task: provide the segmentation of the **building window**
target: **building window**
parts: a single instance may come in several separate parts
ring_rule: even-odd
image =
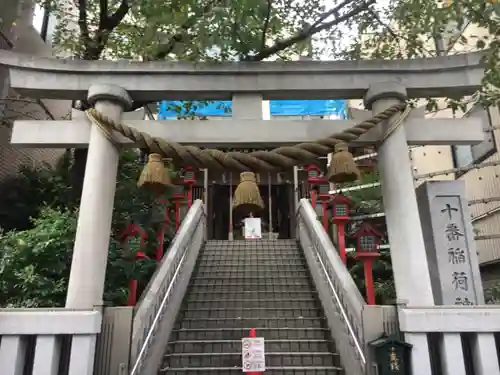
[[[475,145],[462,145],[452,146],[452,150],[454,166],[456,168],[460,168],[483,162],[497,151],[495,139],[493,132],[490,130],[493,125],[490,110],[485,110],[479,105],[470,112],[469,116],[479,118],[482,120],[485,132],[485,138],[483,142]],[[458,172],[457,177],[464,174],[466,172]]]
[[[51,13],[49,9],[39,6],[41,5],[35,5],[35,11],[34,16],[33,25],[40,35],[43,40],[49,44],[52,44],[52,41],[56,20],[55,16]]]

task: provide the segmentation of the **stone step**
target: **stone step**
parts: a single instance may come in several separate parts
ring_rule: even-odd
[[[206,244],[203,249],[208,249],[212,250],[212,249],[235,250],[255,250],[266,249],[271,250],[280,249],[278,250],[285,249],[300,249],[295,242],[295,244],[278,244],[274,245],[264,244],[252,244],[248,245],[230,244],[219,245],[213,244]]]
[[[308,276],[304,275],[301,277],[274,275],[238,275],[230,277],[225,277],[217,273],[210,276],[198,276],[197,274],[191,279],[192,285],[202,284],[207,285],[245,284],[249,283],[257,285],[266,284],[274,284],[278,285],[282,284],[287,285],[294,286],[298,284],[305,284],[310,285],[310,280]]]
[[[307,272],[308,270],[307,266],[302,262],[295,264],[284,264],[278,263],[272,264],[260,263],[248,265],[237,263],[221,265],[213,265],[213,266],[202,264],[198,265],[195,269],[195,272],[213,272],[215,269],[218,272],[255,272],[260,271],[267,272],[286,271],[303,272]]]
[[[244,337],[248,337],[250,329],[255,327],[249,325],[244,328],[220,328],[178,329],[173,329],[170,341],[203,340],[240,340]],[[327,340],[331,339],[330,331],[326,328],[274,328],[266,327],[257,329],[257,336],[266,338],[264,340],[278,340],[285,339],[289,340],[302,339],[320,339]]]
[[[206,367],[210,368],[217,367],[237,367],[242,365],[242,352],[233,352],[231,353],[176,353],[166,354],[164,358],[164,367],[184,368],[195,367]],[[270,352],[266,350],[266,365],[272,367],[313,366],[323,366],[328,367],[340,365],[338,355],[328,352]]]
[[[276,309],[281,309],[285,308],[296,309],[316,309],[319,305],[317,300],[313,298],[302,298],[262,299],[263,298],[249,299],[238,298],[230,299],[203,299],[194,297],[193,299],[186,299],[183,306],[186,310],[195,309],[249,309],[265,308]]]
[[[304,260],[304,258],[301,253],[295,252],[285,252],[280,254],[272,253],[260,253],[240,252],[230,253],[214,252],[212,253],[201,253],[198,258],[198,262],[213,260],[217,260],[222,259],[235,261],[242,260],[260,260],[260,262],[270,262],[274,261],[279,262],[280,260],[285,259],[288,261],[295,260],[295,261]]]
[[[217,307],[219,308],[209,308],[183,309],[181,315],[183,319],[204,319],[208,318],[212,319],[241,318],[241,319],[250,318],[257,316],[263,318],[319,318],[323,317],[323,312],[315,307],[311,308],[254,308],[256,307],[248,308],[223,308]]]
[[[290,292],[293,296],[295,292],[311,292],[312,288],[309,284],[301,283],[258,283],[246,282],[248,283],[217,284],[193,283],[190,288],[190,293],[203,293],[212,291],[215,292],[235,292],[239,293],[246,292],[272,292],[277,293]]]
[[[252,318],[216,318],[194,319],[187,319],[185,318],[177,322],[176,328],[181,329],[220,329],[235,328],[252,327],[257,329],[264,328],[321,328],[325,327],[326,322],[324,317],[306,318],[272,318],[254,317]]]
[[[166,354],[175,353],[241,353],[242,351],[242,345],[241,340],[220,340],[204,341],[188,340],[186,341],[174,341],[169,343]],[[320,339],[318,340],[269,340],[265,341],[265,348],[266,352],[333,352],[334,347],[333,342]]]
[[[209,247],[204,247],[200,252],[204,254],[239,254],[243,253],[258,254],[275,254],[277,255],[285,253],[289,253],[302,254],[302,250],[298,248],[294,247],[288,247],[266,248],[231,248]]]
[[[270,248],[283,247],[297,247],[298,243],[294,241],[294,242],[265,241],[264,241],[237,241],[220,243],[208,242],[204,245],[207,247],[215,247],[244,248],[266,247]]]
[[[288,288],[284,288],[281,290],[266,290],[258,289],[251,291],[233,290],[235,291],[213,290],[214,289],[197,291],[190,288],[185,300],[187,302],[211,300],[215,300],[219,299],[222,303],[226,300],[232,300],[236,299],[265,300],[302,299],[317,298],[317,291],[313,290],[305,290],[301,291],[291,290]]]
[[[270,246],[268,247],[281,246],[297,246],[297,240],[293,239],[281,240],[270,240],[262,239],[260,240],[238,240],[234,241],[220,240],[209,240],[206,242],[206,246],[216,246],[247,247]]]
[[[272,261],[266,260],[261,260],[249,262],[242,262],[237,260],[227,259],[216,259],[218,260],[205,259],[201,262],[199,257],[198,260],[197,267],[210,267],[214,268],[221,267],[258,267],[264,265],[271,267],[293,267],[297,266],[302,267],[307,267],[305,259],[300,259],[296,258],[292,259],[273,259]]]
[[[344,375],[344,372],[342,368],[336,366],[322,367],[317,366],[313,367],[307,367],[297,366],[295,367],[266,367],[265,375]],[[191,368],[163,368],[160,370],[160,374],[165,375],[205,375],[205,374],[212,375],[242,375],[242,367],[228,368]]]
[[[309,272],[305,270],[298,271],[290,270],[286,270],[274,269],[276,270],[256,269],[254,268],[250,270],[221,270],[215,271],[214,269],[203,271],[205,270],[195,270],[195,276],[198,278],[204,278],[213,277],[214,275],[218,278],[224,279],[225,278],[230,279],[238,277],[241,278],[264,277],[281,278],[309,278]]]

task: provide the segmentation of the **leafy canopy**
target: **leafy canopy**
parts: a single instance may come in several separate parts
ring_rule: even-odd
[[[51,8],[59,21],[56,32],[56,43],[64,50],[69,51],[84,59],[106,58],[156,60],[160,59],[201,61],[210,60],[262,60],[286,50],[286,56],[305,48],[301,42],[305,42],[313,35],[327,33],[339,25],[362,16],[375,0],[360,1],[356,0],[339,1],[319,0],[302,1],[292,0],[165,0],[80,0],[73,2],[61,0],[38,0],[38,4]]]

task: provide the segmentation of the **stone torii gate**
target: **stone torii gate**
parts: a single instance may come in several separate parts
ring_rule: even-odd
[[[194,64],[163,62],[144,63],[99,61],[70,61],[42,58],[0,51],[0,63],[10,66],[11,86],[18,92],[29,97],[57,99],[87,99],[96,109],[116,122],[120,122],[134,101],[185,100],[233,100],[233,120],[187,121],[158,121],[128,120],[127,124],[151,135],[179,143],[210,147],[232,146],[249,147],[259,145],[280,146],[315,140],[352,127],[356,122],[334,120],[328,121],[262,120],[262,100],[285,99],[355,99],[364,97],[366,107],[376,114],[409,98],[469,95],[479,89],[483,72],[479,54],[472,54],[410,61],[278,62],[250,63]],[[11,142],[20,147],[89,147],[66,305],[69,309],[92,310],[102,305],[103,290],[118,163],[118,150],[103,134],[100,129],[82,115],[71,121],[15,121]],[[380,145],[378,161],[382,179],[382,191],[391,248],[391,255],[398,300],[408,306],[433,307],[434,300],[407,145],[451,145],[479,143],[485,138],[480,120],[472,118],[459,120],[437,119],[427,120],[414,114]],[[405,340],[413,345],[412,366],[414,375],[430,375],[429,349],[426,332],[405,333]],[[75,347],[83,358],[72,374],[90,375],[96,338],[79,342]],[[381,141],[388,125],[383,123],[357,140],[355,144],[373,144]],[[493,336],[482,336],[478,344],[482,353],[491,353]],[[140,147],[119,134],[114,138],[124,147]],[[486,364],[483,359],[483,375],[498,375],[500,371]],[[445,346],[448,362],[453,360],[453,345]],[[52,343],[46,358],[53,358],[57,347]],[[2,348],[0,352],[0,370],[2,365]],[[447,375],[462,374],[455,372],[447,371]]]

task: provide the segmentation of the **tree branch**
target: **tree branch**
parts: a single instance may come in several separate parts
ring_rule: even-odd
[[[128,0],[122,0],[122,1],[119,7],[116,11],[115,13],[108,17],[108,20],[106,29],[110,32],[119,25],[119,24],[123,19],[130,9],[130,4],[129,6]]]
[[[269,24],[272,11],[272,0],[267,0],[268,7],[267,12],[266,18],[264,23],[263,28],[261,40],[261,49],[264,49],[266,46],[266,37],[267,31]]]
[[[98,29],[92,41],[89,37],[89,42],[86,46],[84,57],[85,60],[97,60],[106,46],[110,34],[120,23],[128,12],[130,8],[127,0],[122,0],[117,10],[110,17],[107,13],[108,5],[108,0],[100,0],[100,20]],[[86,0],[79,0],[84,1]]]
[[[186,33],[190,28],[194,26],[200,17],[211,11],[213,7],[219,3],[222,3],[223,0],[212,0],[207,4],[202,9],[191,16],[180,26],[180,30],[171,37],[168,42],[159,46],[156,52],[152,58],[154,60],[159,60],[164,59],[167,55],[171,53],[174,48],[176,44],[182,41]]]
[[[340,16],[329,22],[317,24],[317,20],[312,26],[306,27],[288,39],[276,41],[275,44],[262,50],[255,55],[247,56],[243,61],[260,61],[281,51],[297,43],[305,40],[318,32],[328,29],[349,19],[368,9],[377,0],[368,0],[368,1],[356,7],[350,11]],[[334,15],[334,12],[329,11],[330,15]],[[324,13],[323,15],[319,17],[324,17]],[[328,18],[326,17],[322,19]]]
[[[108,18],[108,0],[100,0],[99,24],[100,27],[106,23]]]
[[[84,46],[88,46],[88,45],[91,41],[91,39],[89,33],[88,25],[87,21],[86,0],[79,0],[78,3],[78,8],[79,14],[78,23],[82,40]]]
[[[317,20],[312,24],[312,27],[315,27],[319,25],[325,20],[329,17],[333,15],[336,17],[339,17],[338,12],[347,5],[353,2],[353,0],[345,0],[330,10],[325,12],[319,16]]]
[[[386,29],[386,30],[395,40],[399,42],[401,40],[409,41],[409,38],[408,38],[403,35],[396,33],[396,31],[388,24],[384,22],[374,10],[370,9],[367,9],[370,13],[379,24]],[[429,56],[433,56],[433,52],[427,49],[423,46],[422,47],[422,52],[429,54]]]

